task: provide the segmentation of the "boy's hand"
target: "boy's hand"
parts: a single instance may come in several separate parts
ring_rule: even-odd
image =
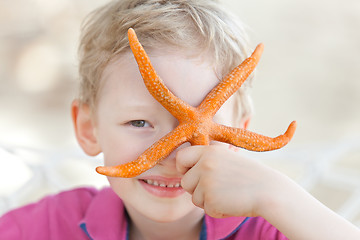
[[[258,216],[263,217],[290,239],[315,239],[360,239],[360,230],[333,212],[317,200],[286,176],[254,160],[247,159],[235,152],[222,146],[192,146],[178,150],[176,158],[177,170],[184,174],[181,183],[183,188],[190,193],[194,204],[204,209],[207,214],[213,217],[241,216],[245,217]],[[329,226],[336,226],[336,231],[329,230]]]
[[[209,145],[211,146],[192,146],[179,150],[176,156],[176,162],[178,171],[184,175],[181,182],[183,188],[191,194],[193,202],[196,206],[203,208],[208,215],[219,218],[230,216],[260,216],[263,208],[267,205],[266,201],[271,194],[274,194],[274,187],[278,178],[273,176],[279,175],[275,171],[257,161],[244,158],[238,153],[223,146]]]

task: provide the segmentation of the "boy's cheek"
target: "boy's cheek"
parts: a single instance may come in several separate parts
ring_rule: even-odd
[[[114,151],[104,153],[104,165],[107,166],[114,166],[122,164],[136,160],[139,155],[136,155],[138,154],[131,152],[125,150],[127,149],[121,149],[123,150],[122,152],[120,148],[116,149],[112,150]]]
[[[144,146],[140,144],[134,144],[130,141],[111,141],[108,143],[104,142],[102,150],[103,150],[104,161],[104,165],[107,166],[114,166],[127,163],[136,160],[147,148],[147,146]]]
[[[131,202],[132,197],[131,197],[134,193],[134,181],[138,181],[137,180],[130,178],[125,178],[111,177],[107,177],[109,183],[114,192],[124,201],[126,202],[130,200]]]

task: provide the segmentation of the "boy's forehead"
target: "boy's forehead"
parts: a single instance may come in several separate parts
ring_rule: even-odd
[[[198,106],[203,99],[210,90],[220,82],[211,63],[204,56],[190,57],[182,52],[150,50],[148,54],[152,64],[159,77],[163,80],[166,86],[178,97],[193,106]],[[136,62],[131,52],[127,51],[117,57],[107,65],[103,73],[102,80],[104,85],[109,81],[122,85],[123,90],[133,91],[137,90],[143,92],[145,87]]]

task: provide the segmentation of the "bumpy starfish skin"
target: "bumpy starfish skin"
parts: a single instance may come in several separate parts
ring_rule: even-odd
[[[130,28],[128,34],[130,46],[137,62],[144,82],[151,95],[179,121],[179,125],[172,131],[155,143],[134,161],[122,165],[106,167],[97,167],[97,172],[104,175],[115,177],[134,177],[153,167],[168,156],[175,149],[185,142],[189,142],[193,145],[208,145],[212,140],[224,142],[253,151],[269,151],[278,149],[284,146],[291,140],[296,128],[296,121],[292,122],[285,133],[275,138],[272,138],[257,134],[241,128],[234,128],[218,124],[213,121],[213,117],[226,100],[234,93],[238,90],[243,83],[254,70],[259,60],[263,50],[263,45],[259,44],[254,51],[253,54],[234,69],[214,88],[210,92],[197,108],[193,107],[183,101],[174,95],[164,84],[153,68],[149,58],[138,40],[134,30]]]

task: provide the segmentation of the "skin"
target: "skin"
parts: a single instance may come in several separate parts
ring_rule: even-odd
[[[360,239],[360,234],[358,229],[329,210],[287,177],[255,160],[242,157],[240,152],[233,151],[227,144],[214,142],[207,146],[191,146],[187,143],[182,145],[161,162],[142,174],[133,178],[124,178],[108,177],[112,189],[123,201],[130,217],[130,239],[198,239],[204,212],[214,217],[237,216],[262,216],[291,239]],[[75,100],[72,104],[72,113],[76,136],[80,145],[86,153],[93,156],[103,152],[105,166],[112,166],[126,163],[135,160],[144,150],[178,125],[178,121],[150,95],[143,83],[135,61],[130,52],[109,63],[101,79],[103,85],[96,111],[91,111],[87,105]],[[171,91],[192,106],[198,106],[204,97],[219,81],[210,64],[200,59],[189,59],[182,53],[154,49],[148,53],[158,73]],[[185,192],[175,197],[160,197],[150,193],[144,187],[144,179],[155,177],[178,180]],[[232,113],[233,101],[231,97],[220,109],[213,118],[215,122],[230,126],[234,125]],[[140,122],[133,120],[145,120]]]

